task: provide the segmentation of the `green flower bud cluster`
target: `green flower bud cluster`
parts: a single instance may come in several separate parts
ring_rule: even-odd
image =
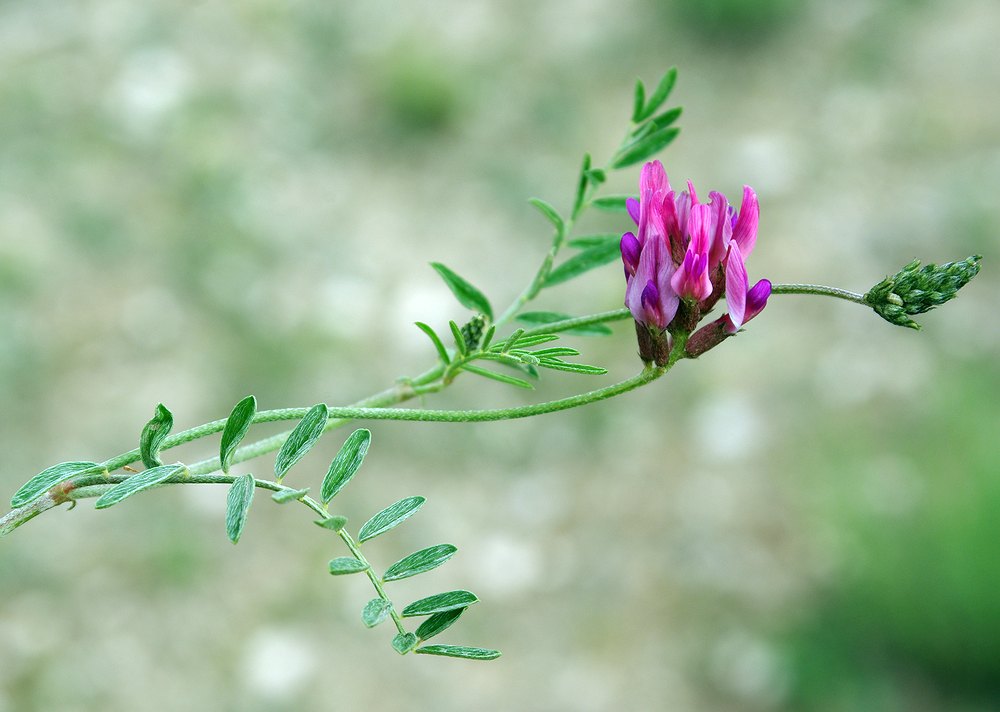
[[[914,314],[924,313],[954,298],[959,290],[980,272],[981,255],[973,255],[961,261],[948,263],[939,266],[928,264],[921,268],[919,260],[914,260],[897,273],[872,287],[864,296],[864,302],[873,308],[878,315],[893,324],[919,330],[920,325],[908,317]]]
[[[466,347],[469,352],[474,351],[478,349],[483,337],[487,320],[483,314],[477,314],[467,323],[461,327],[461,333]]]

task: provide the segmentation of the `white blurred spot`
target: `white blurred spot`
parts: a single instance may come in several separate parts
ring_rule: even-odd
[[[302,637],[285,630],[266,628],[257,630],[246,645],[242,662],[243,685],[256,694],[277,700],[292,697],[298,687],[304,684],[315,672],[315,656],[310,644]]]
[[[694,416],[694,433],[700,452],[719,461],[729,461],[736,460],[758,451],[764,443],[765,434],[761,422],[762,415],[741,395],[733,394],[702,400]]]
[[[512,596],[537,585],[540,581],[543,568],[542,555],[538,548],[527,543],[504,535],[496,535],[485,540],[478,548],[476,565],[477,570],[478,588],[494,597]]]
[[[711,656],[710,672],[718,687],[748,702],[763,707],[777,707],[787,695],[788,683],[787,674],[771,647],[761,640],[743,631],[733,631],[721,639],[715,646]]]
[[[128,60],[118,78],[108,99],[109,109],[113,115],[121,117],[129,127],[138,132],[144,132],[154,127],[158,120],[181,101],[189,83],[190,74],[180,54],[164,49],[148,49],[133,54]]]

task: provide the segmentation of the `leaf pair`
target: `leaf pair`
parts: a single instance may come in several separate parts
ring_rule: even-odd
[[[681,108],[675,108],[654,116],[670,95],[677,78],[677,68],[671,68],[661,79],[647,102],[645,95],[645,88],[642,80],[637,80],[634,96],[632,120],[635,127],[630,133],[629,138],[617,152],[612,161],[612,166],[617,169],[636,164],[650,157],[664,148],[675,139],[679,132],[678,128],[671,126],[681,114]]]

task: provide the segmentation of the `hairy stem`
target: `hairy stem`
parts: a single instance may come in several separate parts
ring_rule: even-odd
[[[771,294],[804,294],[826,296],[842,299],[867,306],[869,306],[864,300],[863,295],[848,290],[820,285],[804,284],[773,284]]]

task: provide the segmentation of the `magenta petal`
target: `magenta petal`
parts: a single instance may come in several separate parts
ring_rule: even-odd
[[[654,193],[665,190],[667,185],[667,179],[665,171],[662,164],[659,160],[654,160],[646,163],[643,167],[640,177],[640,194],[644,196],[648,191]]]
[[[640,216],[640,203],[638,199],[629,197],[626,201],[626,205],[627,211],[633,221],[638,225]]]
[[[739,246],[734,240],[730,245],[729,252],[726,262],[726,299],[730,318],[735,328],[740,328],[744,322],[745,317],[748,286],[748,277],[743,258]]]
[[[772,289],[772,285],[770,281],[766,279],[761,279],[747,292],[746,299],[746,310],[744,323],[748,322],[762,311],[766,305]]]
[[[731,209],[726,198],[723,194],[714,191],[710,193],[711,219],[710,235],[709,264],[710,270],[714,270],[724,259],[732,234],[732,222],[729,216]]]
[[[759,206],[756,194],[751,187],[744,185],[743,198],[736,222],[733,228],[732,240],[739,244],[741,253],[745,259],[750,255],[756,243],[759,220]]]
[[[638,240],[632,232],[626,232],[621,239],[620,246],[623,262],[626,268],[626,272],[629,276],[634,275],[638,266],[641,252]]]

